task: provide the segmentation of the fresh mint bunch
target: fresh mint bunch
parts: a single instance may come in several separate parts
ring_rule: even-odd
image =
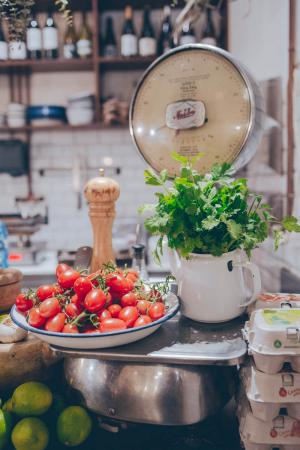
[[[245,178],[233,179],[233,168],[227,163],[213,165],[210,174],[202,175],[192,167],[196,159],[189,159],[173,152],[173,158],[181,163],[180,175],[174,179],[171,185],[168,181],[168,173],[165,169],[158,175],[150,170],[145,170],[144,175],[146,184],[161,187],[161,192],[156,192],[157,201],[156,205],[144,205],[139,211],[151,211],[152,215],[145,220],[145,227],[151,234],[160,235],[155,253],[158,260],[162,250],[163,237],[167,237],[169,247],[177,250],[181,256],[188,258],[191,253],[204,254],[210,254],[218,256],[236,249],[243,249],[250,258],[253,249],[266,240],[270,233],[274,236],[275,250],[282,240],[284,231],[293,232],[300,232],[300,226],[296,218],[290,215],[280,220],[271,214],[271,207],[263,201],[262,196],[250,191]]]

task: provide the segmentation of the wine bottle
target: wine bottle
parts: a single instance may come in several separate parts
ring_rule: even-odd
[[[9,42],[9,59],[14,60],[25,60],[27,56],[27,53],[26,44],[24,40],[13,40]]]
[[[216,46],[217,44],[216,32],[215,31],[214,25],[212,21],[212,11],[209,7],[207,10],[207,17],[206,24],[201,41],[201,43]]]
[[[86,12],[83,12],[82,19],[82,23],[80,31],[78,35],[78,39],[76,47],[77,47],[77,52],[80,58],[87,58],[91,57],[92,53],[92,33],[87,23],[86,14]]]
[[[7,44],[3,30],[1,20],[0,22],[0,60],[7,60],[8,58],[8,44]]]
[[[171,13],[171,10],[169,6],[165,6],[163,10],[163,20],[157,46],[157,51],[158,55],[160,55],[166,52],[172,48],[174,47],[174,45],[172,35]]]
[[[113,21],[112,17],[107,17],[106,20],[105,35],[103,43],[103,55],[108,57],[112,57],[117,55],[117,48],[114,30]]]
[[[141,34],[139,41],[139,54],[142,56],[151,56],[156,54],[156,42],[153,28],[150,17],[150,8],[147,4],[144,9],[144,13],[143,26]]]
[[[182,45],[196,43],[196,38],[195,33],[191,25],[191,23],[185,22],[183,26],[179,41],[179,45]]]
[[[73,23],[70,23],[67,28],[66,32],[65,32],[63,48],[63,54],[64,58],[69,59],[73,59],[77,57],[77,53],[76,46],[77,38]]]
[[[49,9],[48,14],[44,28],[42,30],[43,50],[43,54],[44,58],[49,59],[54,59],[58,57],[58,32],[54,20],[51,9]]]
[[[37,19],[35,10],[33,9],[32,13],[32,17],[29,23],[29,25],[27,29],[26,37],[27,43],[27,54],[29,59],[40,59],[42,56],[42,32],[39,26],[38,20]]]
[[[125,18],[121,38],[121,52],[122,56],[133,56],[137,54],[138,49],[137,42],[137,38],[134,27],[133,20],[133,11],[131,6],[126,6],[124,13]]]

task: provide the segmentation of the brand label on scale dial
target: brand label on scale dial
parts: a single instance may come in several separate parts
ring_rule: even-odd
[[[205,108],[204,103],[200,101],[187,100],[185,101],[180,101],[172,103],[167,106],[166,113],[166,125],[170,128],[178,130],[182,130],[191,128],[195,127],[199,127],[203,125],[205,121]]]

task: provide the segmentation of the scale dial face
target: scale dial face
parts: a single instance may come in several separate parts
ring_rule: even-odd
[[[138,149],[148,164],[158,172],[167,168],[170,176],[178,175],[180,164],[172,159],[171,153],[176,152],[185,156],[192,157],[200,153],[204,155],[194,164],[201,173],[209,172],[214,163],[234,162],[242,148],[248,136],[251,124],[251,97],[247,83],[238,68],[220,52],[201,46],[197,48],[189,47],[175,51],[162,58],[149,69],[139,85],[132,102],[130,120],[131,133]]]

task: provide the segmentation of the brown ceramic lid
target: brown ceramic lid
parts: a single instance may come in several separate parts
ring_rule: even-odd
[[[23,275],[21,271],[17,269],[13,268],[9,268],[5,269],[0,269],[0,286],[3,286],[19,282],[23,277]]]

